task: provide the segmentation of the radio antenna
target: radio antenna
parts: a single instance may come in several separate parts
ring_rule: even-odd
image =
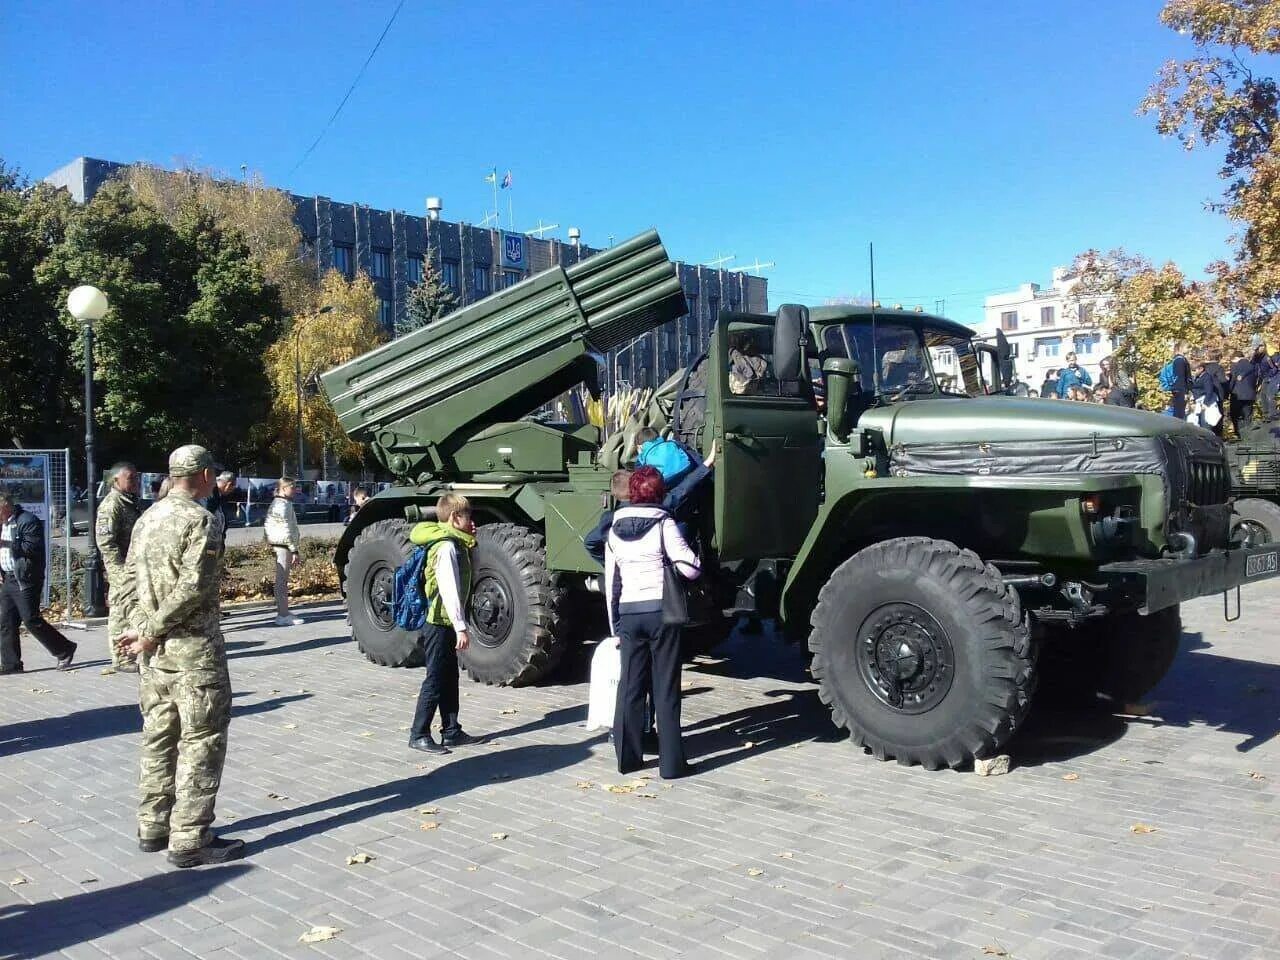
[[[876,395],[880,394],[880,367],[878,355],[877,330],[877,304],[875,290],[874,244],[869,242],[870,283],[871,287],[871,328],[873,371],[873,384]]]

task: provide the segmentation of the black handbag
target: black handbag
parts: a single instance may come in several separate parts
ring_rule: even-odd
[[[689,621],[685,578],[681,576],[675,565],[670,559],[665,548],[665,540],[663,532],[664,518],[659,524],[660,546],[663,570],[662,616],[664,626],[685,626]]]

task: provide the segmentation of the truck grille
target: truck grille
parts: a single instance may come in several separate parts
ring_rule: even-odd
[[[1186,495],[1188,503],[1198,506],[1224,504],[1229,499],[1231,483],[1229,471],[1225,463],[1193,460],[1190,465]]]
[[[1270,452],[1255,454],[1237,462],[1234,469],[1236,486],[1253,490],[1262,489],[1273,489],[1280,486],[1280,456]]]

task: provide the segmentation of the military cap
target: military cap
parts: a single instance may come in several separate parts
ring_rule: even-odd
[[[169,474],[173,477],[191,476],[213,466],[213,459],[210,453],[201,446],[192,444],[182,446],[171,453],[169,460]]]

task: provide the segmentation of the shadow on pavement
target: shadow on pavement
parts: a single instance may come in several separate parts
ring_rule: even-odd
[[[232,649],[232,645],[228,644],[228,660],[278,655],[317,649],[345,643],[352,643],[351,635],[341,635],[329,637],[315,638],[290,644],[276,645],[264,641],[261,646],[251,641],[248,646]]]
[[[0,957],[24,958],[53,954],[180,908],[223,884],[241,877],[253,868],[248,864],[233,864],[222,867],[187,871],[168,871],[115,887],[84,892],[71,897],[30,904],[11,904],[0,908]]]
[[[0,757],[13,755],[128,734],[140,733],[142,726],[141,715],[137,704],[122,704],[80,711],[66,715],[21,722],[0,727]],[[276,710],[290,703],[311,698],[312,693],[278,697],[251,704],[233,705],[232,718],[247,716]]]
[[[774,699],[769,702],[700,721],[684,728],[685,752],[691,760],[697,761],[699,771],[708,771],[761,754],[803,742],[839,742],[848,736],[833,726],[828,708],[821,702],[815,689],[789,690],[770,690],[763,695]]]

